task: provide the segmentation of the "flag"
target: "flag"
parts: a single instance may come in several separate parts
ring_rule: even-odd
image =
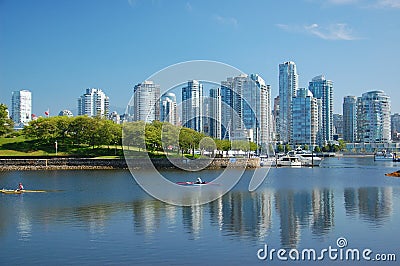
[[[49,115],[49,109],[46,109],[48,110],[43,113],[48,117]]]

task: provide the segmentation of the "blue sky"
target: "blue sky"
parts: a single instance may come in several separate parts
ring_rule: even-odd
[[[10,105],[11,91],[21,89],[30,89],[33,93],[33,112],[41,116],[48,107],[53,116],[64,108],[76,111],[77,99],[88,87],[102,88],[110,98],[111,109],[124,108],[130,99],[134,85],[142,81],[160,69],[179,62],[198,59],[220,61],[231,65],[247,73],[258,73],[271,85],[274,98],[278,93],[278,64],[287,61],[295,61],[300,75],[299,85],[305,88],[313,77],[322,74],[334,81],[334,112],[341,112],[342,98],[346,95],[359,95],[370,90],[383,90],[392,98],[392,112],[400,112],[400,76],[398,72],[400,59],[400,0],[343,0],[231,1],[105,0],[72,0],[68,1],[22,0],[1,0],[0,5],[0,102]]]

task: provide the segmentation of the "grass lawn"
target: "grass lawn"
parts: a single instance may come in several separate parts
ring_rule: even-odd
[[[56,156],[55,145],[53,144],[42,144],[34,140],[29,140],[22,136],[10,138],[0,138],[0,156]],[[90,146],[86,145],[67,145],[59,142],[57,156],[67,156],[90,157],[98,157],[109,156],[113,158],[120,158],[123,154],[121,146],[103,146],[94,148]]]
[[[134,158],[144,158],[148,156],[155,158],[165,158],[166,154],[161,151],[147,152],[134,147],[124,147],[125,154],[121,146],[109,145],[101,145],[103,146],[93,148],[92,146],[84,145],[78,145],[64,144],[59,142],[57,156],[72,156],[92,158],[101,158],[108,159],[129,157]],[[27,139],[23,136],[17,136],[19,137],[8,138],[0,137],[0,156],[56,156],[55,148],[55,144],[42,144],[34,140]],[[167,157],[178,158],[182,157],[182,155],[174,152],[169,152]],[[186,158],[192,159],[200,157],[200,155],[196,155],[184,154]]]

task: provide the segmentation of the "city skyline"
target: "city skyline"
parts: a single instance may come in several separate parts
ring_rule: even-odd
[[[179,1],[79,1],[34,1],[2,1],[0,12],[0,59],[0,102],[11,105],[10,99],[12,91],[25,89],[33,92],[33,113],[40,115],[49,108],[52,115],[64,109],[75,109],[76,97],[85,88],[97,87],[103,89],[112,100],[110,112],[116,108],[125,109],[133,87],[137,82],[146,80],[150,75],[167,66],[179,62],[197,59],[215,60],[232,65],[247,73],[258,73],[270,85],[273,99],[278,93],[278,64],[285,61],[296,61],[299,74],[299,87],[307,87],[307,83],[316,75],[323,74],[335,82],[334,113],[342,113],[342,98],[348,95],[361,95],[364,91],[383,90],[395,100],[400,97],[398,89],[399,79],[394,68],[386,67],[388,62],[400,60],[400,55],[397,51],[400,4],[393,1],[367,0],[352,1],[314,0],[295,1],[288,4],[284,1],[262,1],[247,5],[241,2]],[[195,32],[203,40],[223,40],[206,46],[203,41],[193,43],[187,36]],[[240,36],[257,36],[257,42],[249,42],[247,38],[236,38]],[[400,106],[393,101],[392,113],[400,113]],[[160,41],[141,41],[152,38]]]

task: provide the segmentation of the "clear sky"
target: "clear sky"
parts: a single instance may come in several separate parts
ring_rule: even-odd
[[[187,0],[183,1],[155,0],[28,0],[0,0],[0,102],[10,105],[12,90],[29,89],[33,94],[33,113],[41,116],[48,107],[52,116],[64,109],[77,110],[77,99],[89,86],[103,89],[110,98],[111,111],[117,107],[124,109],[130,99],[134,85],[142,81],[160,69],[179,62],[198,59],[220,61],[231,65],[247,73],[258,73],[271,85],[274,98],[278,93],[278,64],[287,61],[295,61],[300,76],[299,85],[305,88],[313,77],[322,74],[334,82],[334,112],[341,112],[342,98],[346,95],[358,95],[371,90],[384,90],[392,99],[392,112],[400,112],[400,76],[399,72],[400,56],[400,0],[311,0],[221,1]]]

